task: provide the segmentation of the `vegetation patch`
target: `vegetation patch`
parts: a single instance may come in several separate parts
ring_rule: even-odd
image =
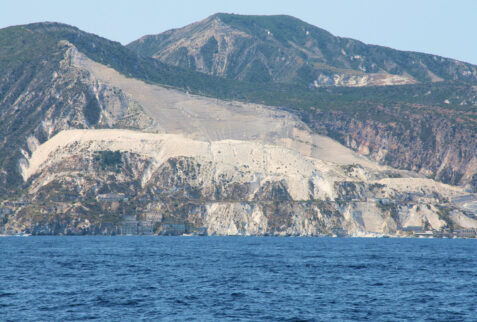
[[[118,150],[114,151],[108,150],[105,150],[101,151],[97,151],[95,157],[95,161],[99,163],[100,167],[104,170],[118,170],[121,168],[122,164],[122,153]]]

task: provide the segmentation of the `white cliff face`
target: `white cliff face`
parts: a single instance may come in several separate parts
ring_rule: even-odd
[[[426,207],[422,207],[422,209],[420,205],[412,205],[414,206],[404,208],[400,210],[399,215],[402,221],[403,227],[413,227],[422,226],[423,222],[429,222],[430,226],[434,229],[439,230],[446,225],[444,221],[439,219],[436,209],[434,209],[430,206]]]
[[[192,157],[200,163],[211,162],[214,166],[216,178],[223,175],[228,177],[235,182],[255,184],[257,191],[263,183],[279,181],[285,179],[289,187],[289,192],[293,200],[303,200],[325,198],[333,198],[333,181],[346,178],[338,165],[301,155],[295,151],[283,147],[254,142],[231,140],[208,142],[193,140],[176,134],[157,134],[115,129],[109,130],[104,130],[69,130],[60,132],[35,150],[24,173],[25,179],[41,171],[50,165],[81,151],[82,153],[106,150],[116,150],[132,152],[143,156],[151,160],[151,164],[148,170],[150,176],[167,160],[178,157]],[[315,188],[310,190],[310,181]]]
[[[259,207],[253,204],[241,203],[214,203],[206,206],[205,226],[210,234],[223,235],[261,235],[267,232],[268,225],[268,221]]]
[[[329,76],[321,74],[312,84],[316,87],[337,86],[352,87],[375,86],[401,85],[418,83],[411,75],[395,75],[382,72],[380,73],[354,74],[350,73],[344,74],[336,74]]]
[[[143,188],[161,190],[161,202],[167,202],[163,196],[170,196],[177,192],[187,195],[188,191],[199,191],[199,197],[189,197],[205,207],[200,218],[210,234],[227,235],[257,235],[270,233],[272,225],[276,234],[293,235],[318,235],[342,226],[349,234],[360,236],[369,233],[395,233],[399,226],[419,226],[424,219],[435,229],[443,228],[445,222],[439,219],[433,206],[427,207],[423,205],[435,203],[434,194],[448,199],[465,193],[459,188],[436,183],[431,180],[413,177],[404,172],[400,172],[401,178],[378,178],[388,173],[355,167],[351,170],[341,165],[305,156],[288,148],[256,142],[229,140],[209,142],[200,141],[173,134],[157,134],[115,129],[111,130],[70,130],[61,132],[37,148],[29,161],[29,166],[24,173],[27,178],[33,176],[32,192],[37,192],[50,183],[71,176],[78,176],[64,163],[72,162],[76,157],[92,160],[97,151],[112,150],[137,155],[144,167],[138,167],[131,175],[131,179],[140,181]],[[397,198],[414,191],[408,187],[427,189],[420,202],[420,210],[416,205],[398,204],[399,219],[391,217],[389,211],[378,205],[388,198]],[[381,199],[375,199],[371,191],[376,183],[381,188]],[[178,166],[169,168],[172,160],[175,165],[186,159],[192,166]],[[324,207],[319,203],[325,200],[331,201]],[[271,223],[279,219],[280,224]],[[351,187],[349,191],[342,187]],[[90,176],[97,176],[93,171]],[[121,174],[115,179],[120,180]],[[88,175],[86,170],[82,175]]]
[[[474,216],[474,218],[469,218],[469,216],[466,216],[459,211],[452,211],[451,216],[452,220],[459,226],[464,228],[477,229],[477,221]]]

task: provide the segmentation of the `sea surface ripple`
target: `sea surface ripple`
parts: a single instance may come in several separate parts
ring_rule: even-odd
[[[192,320],[203,321],[220,320],[247,321],[268,320],[273,321],[358,320],[387,321],[410,320],[477,321],[477,240],[423,239],[294,238],[248,237],[56,237],[0,238],[0,321],[106,320],[111,321],[156,320]]]

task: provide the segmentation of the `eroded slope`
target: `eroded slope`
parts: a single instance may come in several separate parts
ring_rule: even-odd
[[[13,230],[28,227],[37,233],[43,232],[60,233],[117,232],[131,214],[135,220],[157,223],[158,228],[167,226],[167,222],[186,223],[195,228],[205,228],[209,234],[238,235],[258,234],[299,235],[316,235],[333,234],[338,230],[357,236],[373,234],[395,234],[404,227],[425,224],[436,230],[447,228],[454,221],[439,214],[441,206],[450,200],[467,195],[459,188],[437,183],[432,180],[412,177],[403,172],[366,169],[359,165],[342,165],[304,156],[296,151],[280,146],[248,141],[224,140],[209,142],[194,140],[181,135],[146,133],[128,130],[70,130],[61,132],[40,146],[33,154],[30,163],[40,165],[31,171],[29,196],[35,201],[36,208],[26,207],[19,211],[6,228]],[[475,219],[456,207],[452,215],[462,227],[477,227]],[[120,151],[121,158],[116,165],[107,164],[99,157],[103,151]],[[105,202],[97,197],[110,192],[127,197],[127,201]]]
[[[255,104],[247,104],[239,102],[227,101],[187,94],[180,91],[146,83],[136,79],[125,77],[113,69],[92,61],[72,47],[72,64],[88,72],[92,78],[124,92],[141,106],[146,114],[155,120],[155,127],[157,131],[164,133],[184,134],[192,138],[206,141],[227,140],[225,139],[258,141],[283,146],[297,151],[304,155],[342,164],[350,164],[355,163],[374,168],[379,166],[374,163],[327,137],[315,134],[293,114],[279,109]]]

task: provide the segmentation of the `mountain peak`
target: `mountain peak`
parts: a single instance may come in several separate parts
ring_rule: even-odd
[[[244,15],[225,13],[217,13],[203,20],[178,29],[174,29],[154,36],[146,36],[127,46],[142,56],[149,56],[168,64],[228,78],[258,82],[271,82],[301,84],[307,86],[359,86],[396,85],[453,80],[477,81],[477,68],[472,65],[433,55],[401,51],[379,46],[365,44],[357,40],[335,36],[325,30],[288,15]]]
[[[37,22],[23,25],[19,25],[6,28],[7,30],[13,28],[23,30],[27,30],[36,32],[47,33],[54,33],[63,31],[78,32],[82,31],[76,27],[64,23],[56,22],[45,21],[43,22]]]
[[[304,35],[312,33],[320,33],[320,36],[333,36],[328,32],[315,26],[309,24],[295,17],[288,15],[246,15],[223,13],[217,13],[209,18],[220,19],[225,24],[243,31],[253,34],[261,34],[268,31],[280,40],[286,41],[294,36],[302,37]],[[296,32],[296,36],[292,34]]]
[[[273,19],[290,19],[302,22],[304,23],[304,22],[297,18],[290,15],[281,14],[271,15],[248,15],[232,13],[220,12],[219,12],[210,16],[209,18],[213,18],[211,17],[217,18],[245,20],[250,20],[250,19],[254,20]]]

